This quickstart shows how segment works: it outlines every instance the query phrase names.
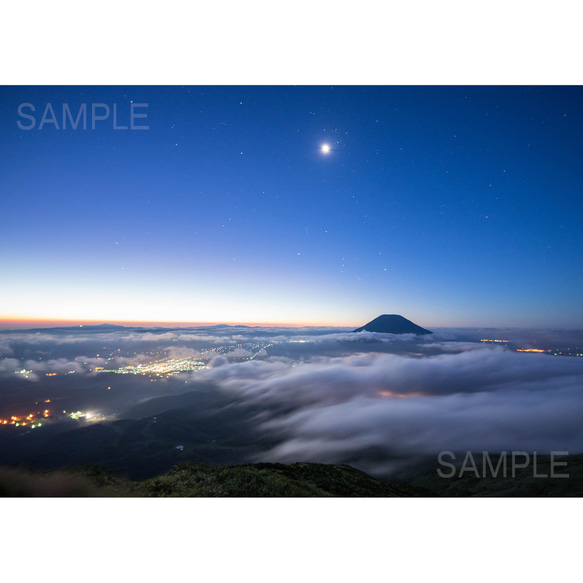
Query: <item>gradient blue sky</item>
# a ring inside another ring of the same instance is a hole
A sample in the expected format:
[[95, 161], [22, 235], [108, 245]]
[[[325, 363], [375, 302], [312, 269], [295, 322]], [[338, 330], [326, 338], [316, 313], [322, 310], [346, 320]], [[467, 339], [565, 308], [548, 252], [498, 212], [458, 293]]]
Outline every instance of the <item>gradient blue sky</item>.
[[[360, 325], [382, 313], [399, 313], [423, 326], [468, 326], [583, 327], [581, 258], [583, 213], [581, 149], [583, 88], [579, 87], [96, 87], [0, 87], [0, 186], [2, 210], [0, 316], [3, 320], [142, 321]], [[96, 130], [38, 128], [47, 102], [51, 102], [61, 127], [64, 102], [75, 114], [83, 103], [117, 104], [118, 125], [128, 125], [130, 102], [147, 104], [147, 130], [114, 130], [112, 119], [96, 122]], [[36, 128], [22, 130], [32, 122], [17, 115], [20, 103], [34, 103]], [[319, 150], [325, 142], [332, 148], [327, 156]]]

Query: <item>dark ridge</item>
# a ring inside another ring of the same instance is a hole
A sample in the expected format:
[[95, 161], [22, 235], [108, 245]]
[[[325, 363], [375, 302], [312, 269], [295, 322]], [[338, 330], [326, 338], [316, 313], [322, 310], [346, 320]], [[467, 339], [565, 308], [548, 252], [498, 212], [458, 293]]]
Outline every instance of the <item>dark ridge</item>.
[[108, 467], [96, 465], [48, 471], [28, 470], [24, 468], [0, 468], [0, 496], [13, 497], [29, 496], [38, 497], [124, 496], [143, 497], [328, 497], [406, 497], [428, 495], [425, 490], [402, 484], [394, 484], [377, 479], [351, 466], [310, 463], [279, 464], [265, 463], [230, 466], [215, 466], [202, 463], [183, 462], [174, 466], [170, 471], [142, 481], [135, 481], [116, 476]]
[[369, 331], [370, 332], [398, 334], [412, 334], [423, 335], [432, 334], [432, 332], [417, 325], [400, 315], [396, 315], [381, 315], [363, 326], [354, 330], [353, 332]]

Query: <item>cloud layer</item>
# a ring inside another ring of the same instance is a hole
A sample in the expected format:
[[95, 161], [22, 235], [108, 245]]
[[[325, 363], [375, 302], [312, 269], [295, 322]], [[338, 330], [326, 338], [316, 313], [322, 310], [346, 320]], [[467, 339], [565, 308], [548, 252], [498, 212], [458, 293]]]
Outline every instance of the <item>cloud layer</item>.
[[211, 329], [70, 331], [0, 333], [0, 383], [21, 368], [32, 371], [27, 381], [42, 381], [45, 374], [75, 372], [72, 378], [88, 375], [95, 366], [103, 366], [106, 353], [115, 355], [107, 362], [109, 368], [166, 358], [202, 358], [208, 361], [209, 368], [152, 383], [146, 378], [124, 379], [124, 383], [139, 390], [131, 394], [153, 395], [142, 388], [145, 382], [161, 394], [189, 390], [201, 381], [241, 403], [252, 405], [254, 430], [267, 435], [274, 446], [257, 459], [288, 462], [301, 460], [337, 463], [349, 463], [377, 475], [388, 475], [424, 456], [435, 456], [442, 450], [488, 452], [515, 450], [583, 453], [583, 358], [556, 357], [544, 354], [522, 353], [478, 342], [483, 337], [503, 338], [540, 346], [542, 341], [558, 342], [560, 338], [574, 346], [583, 345], [581, 333], [542, 332], [529, 334], [520, 330], [442, 330], [428, 337], [400, 336], [369, 333], [353, 333], [331, 329], [276, 329], [215, 327]]
[[224, 365], [205, 372], [205, 377], [252, 402], [261, 402], [280, 413], [260, 417], [257, 422], [264, 431], [281, 435], [281, 443], [269, 452], [267, 458], [273, 461], [315, 461], [354, 464], [376, 474], [387, 475], [401, 467], [405, 457], [410, 461], [445, 450], [491, 452], [518, 450], [545, 452], [561, 450], [576, 453], [583, 451], [583, 359], [516, 353], [497, 348], [482, 347], [454, 354], [420, 357], [386, 354], [357, 354], [343, 358], [318, 358], [300, 363], [283, 359]]

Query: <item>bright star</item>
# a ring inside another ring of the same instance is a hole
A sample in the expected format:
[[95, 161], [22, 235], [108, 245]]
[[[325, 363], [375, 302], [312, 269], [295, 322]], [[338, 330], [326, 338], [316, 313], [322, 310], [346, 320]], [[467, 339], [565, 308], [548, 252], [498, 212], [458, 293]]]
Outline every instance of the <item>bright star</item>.
[[324, 154], [329, 154], [331, 150], [330, 145], [326, 143], [321, 145], [321, 152]]

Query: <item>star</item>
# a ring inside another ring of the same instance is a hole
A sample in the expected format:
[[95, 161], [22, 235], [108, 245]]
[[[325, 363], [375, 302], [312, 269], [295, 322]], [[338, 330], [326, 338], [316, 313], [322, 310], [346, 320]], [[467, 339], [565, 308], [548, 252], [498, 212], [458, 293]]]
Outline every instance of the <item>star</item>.
[[322, 144], [320, 149], [323, 154], [329, 154], [331, 150], [331, 148], [329, 144], [325, 143], [323, 144]]

